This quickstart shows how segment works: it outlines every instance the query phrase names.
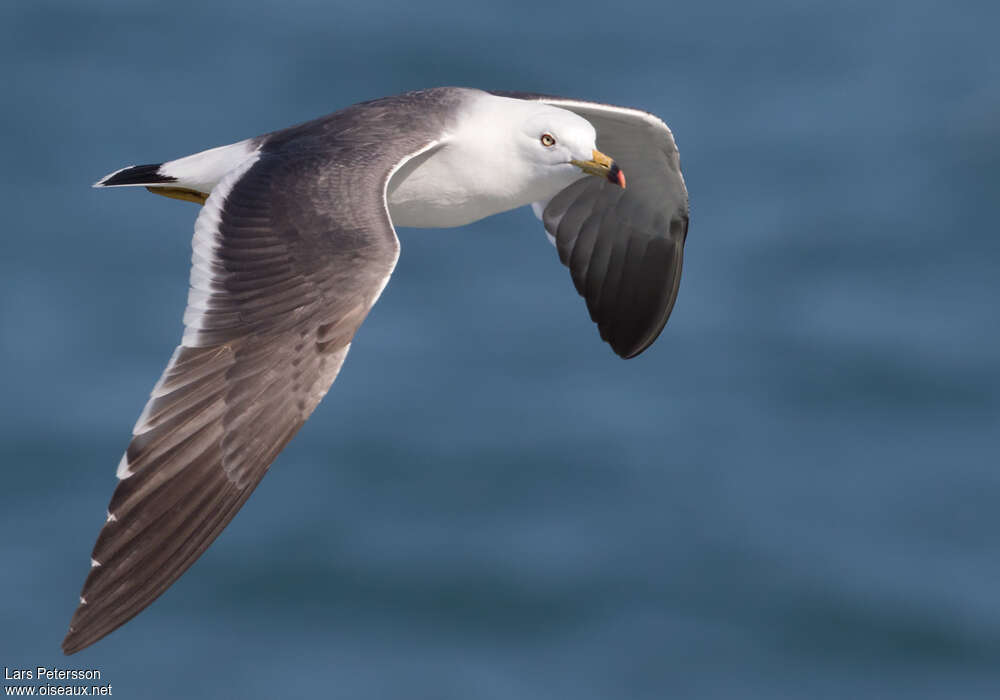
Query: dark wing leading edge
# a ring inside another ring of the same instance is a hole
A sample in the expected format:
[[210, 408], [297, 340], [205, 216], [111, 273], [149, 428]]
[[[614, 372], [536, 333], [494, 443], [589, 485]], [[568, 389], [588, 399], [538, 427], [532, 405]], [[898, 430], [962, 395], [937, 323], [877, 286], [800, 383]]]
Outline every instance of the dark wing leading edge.
[[688, 196], [681, 172], [678, 152], [671, 131], [657, 116], [638, 110], [541, 95], [500, 92], [505, 96], [537, 100], [575, 112], [586, 119], [596, 128], [598, 149], [614, 158], [627, 178], [627, 190], [595, 176], [583, 178], [556, 195], [545, 208], [541, 218], [547, 231], [554, 237], [560, 259], [569, 269], [578, 293], [585, 298], [591, 318], [597, 323], [601, 337], [623, 358], [635, 357], [651, 345], [662, 331], [676, 300], [681, 273], [683, 252], [689, 221]]
[[384, 186], [391, 174], [389, 167], [359, 187], [357, 169], [335, 168], [328, 159], [300, 155], [289, 159], [261, 152], [232, 172], [213, 190], [195, 225], [193, 262], [183, 344], [177, 348], [136, 425], [118, 473], [120, 480], [109, 505], [107, 519], [93, 551], [91, 567], [62, 649], [70, 654], [90, 645], [140, 612], [186, 571], [230, 521], [263, 476], [274, 458], [308, 418], [336, 377], [354, 335], [386, 283], [398, 257], [398, 242], [384, 206]]

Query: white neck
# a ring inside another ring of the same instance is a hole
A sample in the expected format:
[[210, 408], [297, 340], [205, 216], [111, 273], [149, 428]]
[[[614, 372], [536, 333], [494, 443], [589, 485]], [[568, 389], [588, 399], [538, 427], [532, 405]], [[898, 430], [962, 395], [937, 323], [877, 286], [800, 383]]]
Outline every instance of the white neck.
[[390, 216], [395, 226], [424, 227], [449, 227], [460, 226], [505, 211], [550, 198], [583, 174], [570, 172], [549, 173], [520, 157], [515, 140], [519, 125], [534, 112], [554, 107], [479, 92], [464, 106], [453, 131], [442, 136], [442, 146], [414, 159], [400, 168], [389, 184], [388, 201]]

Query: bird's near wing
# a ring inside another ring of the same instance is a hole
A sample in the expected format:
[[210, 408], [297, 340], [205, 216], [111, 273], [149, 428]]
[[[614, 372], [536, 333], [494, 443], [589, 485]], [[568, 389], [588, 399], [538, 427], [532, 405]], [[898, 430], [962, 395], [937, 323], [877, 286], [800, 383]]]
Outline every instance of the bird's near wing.
[[396, 263], [399, 246], [385, 206], [385, 186], [394, 169], [367, 173], [306, 154], [289, 158], [261, 151], [233, 170], [215, 187], [196, 221], [185, 332], [133, 430], [133, 437], [118, 467], [119, 483], [109, 504], [107, 518], [92, 554], [91, 569], [62, 647], [69, 654], [88, 646], [135, 616], [183, 574], [225, 527], [252, 492], [276, 456], [308, 418], [335, 379], [355, 333], [385, 285]]
[[687, 190], [681, 173], [678, 151], [669, 127], [656, 116], [639, 110], [542, 95], [518, 93], [496, 93], [516, 98], [536, 100], [575, 112], [586, 119], [597, 129], [597, 149], [612, 156], [622, 169], [627, 179], [627, 190], [600, 178], [585, 177], [556, 195], [545, 207], [541, 218], [546, 229], [554, 239], [561, 262], [568, 267], [577, 290], [586, 301], [592, 320], [597, 323], [601, 337], [623, 358], [636, 357], [653, 343], [667, 322], [677, 296], [689, 218]]

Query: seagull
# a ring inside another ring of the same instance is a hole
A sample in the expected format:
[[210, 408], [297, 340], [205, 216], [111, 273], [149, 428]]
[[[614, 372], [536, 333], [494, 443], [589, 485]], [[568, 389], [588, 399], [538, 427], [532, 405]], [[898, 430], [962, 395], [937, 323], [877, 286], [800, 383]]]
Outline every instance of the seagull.
[[116, 473], [118, 480], [62, 650], [70, 655], [94, 643], [136, 616], [183, 574], [232, 520], [277, 456], [312, 413], [337, 377], [355, 334], [387, 283], [400, 253], [395, 227], [454, 227], [531, 204], [604, 339], [621, 358], [633, 358], [650, 346], [662, 331], [676, 299], [689, 220], [688, 197], [672, 132], [662, 120], [642, 110], [538, 94], [446, 87], [415, 91], [365, 102], [300, 125], [162, 163], [125, 167], [99, 180], [94, 187], [143, 186], [153, 193], [202, 205], [194, 225], [192, 261], [183, 335], [136, 423]]

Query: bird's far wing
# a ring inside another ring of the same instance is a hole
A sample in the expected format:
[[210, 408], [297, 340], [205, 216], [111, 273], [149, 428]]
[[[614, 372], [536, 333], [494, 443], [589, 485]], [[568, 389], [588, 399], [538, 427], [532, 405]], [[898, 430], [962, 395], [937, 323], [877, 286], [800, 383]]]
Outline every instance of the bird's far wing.
[[584, 299], [601, 335], [619, 356], [631, 359], [653, 344], [667, 322], [677, 296], [689, 217], [687, 192], [680, 168], [679, 156], [670, 128], [656, 116], [639, 110], [537, 94], [496, 92], [509, 97], [540, 101], [575, 112], [586, 119], [596, 128], [598, 149], [614, 158], [625, 174], [628, 186], [624, 190], [602, 178], [582, 178], [555, 196], [544, 208], [541, 217], [546, 230], [553, 237], [560, 259], [570, 270], [576, 289]]
[[133, 437], [118, 467], [119, 482], [108, 507], [107, 519], [92, 552], [91, 569], [63, 644], [65, 653], [74, 653], [105, 636], [144, 609], [187, 570], [230, 521], [264, 475], [272, 461], [308, 418], [336, 378], [353, 336], [384, 287], [397, 261], [399, 246], [385, 206], [385, 186], [394, 169], [368, 175], [359, 187], [357, 169], [341, 168], [327, 158], [258, 153], [232, 171], [215, 187], [196, 221], [185, 333], [133, 429]]

